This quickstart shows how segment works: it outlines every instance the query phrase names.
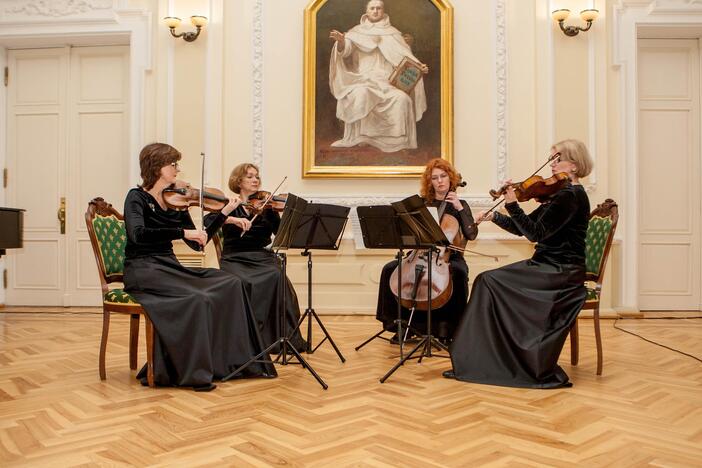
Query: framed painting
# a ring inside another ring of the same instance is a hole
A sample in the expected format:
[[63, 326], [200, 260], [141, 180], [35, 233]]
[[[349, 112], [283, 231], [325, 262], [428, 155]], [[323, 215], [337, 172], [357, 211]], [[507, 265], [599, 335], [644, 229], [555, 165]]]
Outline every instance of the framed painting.
[[304, 29], [303, 178], [320, 178], [417, 177], [429, 159], [441, 157], [453, 163], [453, 110], [452, 106], [453, 72], [453, 8], [446, 0], [313, 0], [305, 10]]

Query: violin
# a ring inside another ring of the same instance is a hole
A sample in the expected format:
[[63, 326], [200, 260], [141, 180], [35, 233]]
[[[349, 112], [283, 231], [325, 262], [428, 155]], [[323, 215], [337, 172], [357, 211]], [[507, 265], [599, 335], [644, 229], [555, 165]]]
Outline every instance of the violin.
[[261, 190], [249, 196], [247, 202], [241, 204], [248, 209], [251, 214], [258, 215], [263, 211], [269, 209], [278, 212], [283, 212], [287, 199], [288, 194], [279, 194], [271, 196], [271, 192], [263, 191]]
[[201, 195], [200, 189], [191, 186], [188, 182], [178, 180], [174, 183], [162, 190], [162, 194], [165, 204], [172, 209], [182, 211], [186, 210], [192, 206], [200, 206], [200, 200], [202, 197], [202, 208], [207, 211], [216, 212], [221, 211], [227, 204], [229, 200], [224, 193], [220, 189], [206, 187]]
[[514, 188], [515, 194], [519, 202], [524, 202], [535, 198], [539, 203], [544, 203], [556, 193], [565, 187], [570, 183], [570, 178], [567, 173], [562, 172], [545, 179], [538, 175], [533, 175], [522, 182], [506, 184], [497, 190], [490, 190], [489, 193], [494, 201], [505, 194], [506, 190], [510, 187]]

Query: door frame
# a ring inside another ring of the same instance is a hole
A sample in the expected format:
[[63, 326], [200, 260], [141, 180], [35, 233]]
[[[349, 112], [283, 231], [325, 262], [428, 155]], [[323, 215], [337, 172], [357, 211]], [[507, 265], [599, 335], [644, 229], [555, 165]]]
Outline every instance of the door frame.
[[637, 58], [639, 38], [691, 38], [702, 39], [702, 5], [696, 4], [674, 5], [653, 0], [648, 4], [627, 5], [622, 0], [612, 7], [612, 29], [613, 33], [612, 66], [620, 71], [619, 83], [620, 111], [620, 145], [623, 158], [620, 163], [620, 187], [622, 187], [620, 206], [620, 229], [623, 241], [620, 275], [621, 293], [621, 305], [623, 309], [639, 310], [638, 295], [639, 273], [638, 198], [639, 171], [638, 156], [638, 69]]
[[[67, 5], [59, 16], [49, 16], [40, 9], [18, 8], [0, 17], [0, 74], [7, 65], [7, 49], [18, 48], [39, 48], [62, 47], [66, 45], [130, 45], [129, 60], [129, 140], [127, 161], [131, 182], [136, 184], [139, 179], [138, 159], [131, 156], [138, 154], [144, 143], [145, 119], [146, 74], [152, 69], [152, 14], [147, 10], [122, 8], [125, 3], [120, 1], [107, 8], [88, 6], [88, 11], [79, 11]], [[7, 88], [0, 83], [0, 142], [6, 142], [7, 110]], [[5, 168], [7, 163], [6, 144], [0, 145], [0, 169]], [[6, 198], [5, 188], [0, 183], [0, 205], [4, 206]], [[4, 289], [0, 283], [0, 307], [5, 303]], [[0, 274], [5, 270], [5, 260], [0, 258]]]

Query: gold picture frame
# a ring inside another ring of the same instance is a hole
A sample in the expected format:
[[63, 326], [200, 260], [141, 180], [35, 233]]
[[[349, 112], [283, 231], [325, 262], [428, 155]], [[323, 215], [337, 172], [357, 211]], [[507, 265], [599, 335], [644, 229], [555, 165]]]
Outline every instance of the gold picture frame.
[[[331, 30], [349, 31], [365, 11], [368, 0], [312, 0], [304, 11], [303, 169], [302, 178], [403, 178], [416, 177], [423, 171], [426, 160], [440, 156], [453, 164], [453, 8], [447, 0], [384, 0], [385, 9], [392, 27], [397, 27], [411, 52], [430, 67], [424, 79], [426, 109], [415, 123], [416, 146], [384, 151], [371, 144], [338, 147], [339, 142], [347, 141], [346, 122], [336, 117], [336, 98], [331, 91], [330, 78], [333, 46], [337, 43], [329, 37]], [[412, 107], [413, 116], [419, 115]], [[413, 107], [417, 99], [412, 98]]]

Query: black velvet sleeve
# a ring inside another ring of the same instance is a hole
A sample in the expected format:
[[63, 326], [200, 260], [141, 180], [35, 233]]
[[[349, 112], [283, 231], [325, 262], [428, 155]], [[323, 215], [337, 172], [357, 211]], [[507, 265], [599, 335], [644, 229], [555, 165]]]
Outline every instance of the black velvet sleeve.
[[561, 190], [550, 202], [543, 204], [530, 215], [526, 215], [517, 202], [508, 203], [505, 206], [514, 224], [520, 232], [529, 240], [533, 242], [540, 242], [554, 234], [565, 225], [576, 214], [577, 201], [573, 190]]
[[277, 234], [281, 221], [281, 217], [276, 211], [272, 210], [265, 210], [264, 213], [265, 220], [269, 225], [273, 233], [273, 234]]
[[130, 191], [125, 200], [124, 218], [128, 237], [131, 241], [139, 244], [150, 243], [156, 243], [166, 241], [170, 241], [183, 238], [184, 232], [183, 228], [179, 227], [173, 227], [151, 228], [145, 226], [144, 211], [148, 208], [146, 200], [135, 191]]
[[513, 220], [508, 216], [502, 214], [496, 211], [493, 216], [492, 222], [504, 230], [518, 236], [522, 236], [522, 234], [515, 224]]
[[478, 226], [475, 222], [469, 205], [465, 201], [461, 200], [462, 210], [458, 211], [458, 217], [464, 237], [468, 240], [473, 240], [477, 237], [478, 233]]
[[208, 236], [208, 240], [223, 226], [227, 218], [228, 217], [219, 212], [214, 212], [206, 214], [204, 221], [205, 229]]

